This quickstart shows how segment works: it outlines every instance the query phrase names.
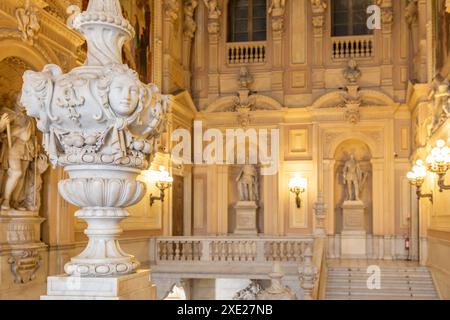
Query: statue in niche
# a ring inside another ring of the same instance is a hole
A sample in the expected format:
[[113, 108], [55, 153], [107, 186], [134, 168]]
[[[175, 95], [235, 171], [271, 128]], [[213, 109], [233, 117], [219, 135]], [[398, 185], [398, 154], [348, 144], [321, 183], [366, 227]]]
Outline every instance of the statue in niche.
[[0, 121], [0, 131], [2, 135], [1, 158], [2, 173], [1, 186], [1, 210], [8, 210], [12, 208], [22, 211], [35, 211], [39, 210], [40, 202], [40, 198], [37, 193], [41, 189], [42, 181], [40, 176], [47, 168], [47, 157], [38, 156], [36, 137], [36, 129], [34, 123], [31, 118], [27, 116], [23, 107], [16, 99], [14, 103], [14, 109], [4, 106], [0, 113], [3, 114]]
[[239, 199], [241, 201], [259, 201], [259, 189], [258, 174], [256, 166], [248, 164], [245, 164], [238, 175], [236, 181], [238, 185]]
[[347, 194], [346, 201], [361, 201], [359, 196], [362, 191], [364, 187], [365, 182], [367, 178], [367, 173], [363, 173], [360, 167], [358, 162], [355, 158], [354, 154], [351, 154], [349, 159], [345, 162], [343, 170], [343, 174], [344, 182], [347, 188]]

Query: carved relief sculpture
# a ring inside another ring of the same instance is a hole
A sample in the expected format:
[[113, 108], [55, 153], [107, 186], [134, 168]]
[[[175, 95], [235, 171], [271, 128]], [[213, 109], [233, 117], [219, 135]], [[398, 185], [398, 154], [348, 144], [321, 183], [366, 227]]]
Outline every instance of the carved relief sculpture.
[[311, 0], [312, 11], [314, 15], [315, 14], [324, 13], [327, 8], [327, 3], [323, 0]]
[[91, 0], [85, 12], [75, 10], [69, 20], [69, 26], [82, 33], [88, 42], [87, 60], [84, 66], [76, 68], [65, 75], [57, 65], [47, 65], [42, 72], [27, 71], [24, 75], [24, 83], [21, 100], [29, 115], [36, 118], [38, 129], [43, 132], [43, 145], [52, 165], [64, 166], [69, 178], [58, 183], [60, 194], [69, 202], [82, 208], [76, 212], [76, 216], [87, 221], [88, 227], [85, 233], [89, 238], [89, 243], [84, 251], [65, 266], [66, 274], [80, 276], [111, 276], [134, 273], [139, 266], [139, 262], [131, 255], [124, 253], [116, 240], [122, 231], [118, 224], [129, 215], [125, 208], [139, 202], [145, 193], [145, 184], [137, 180], [141, 170], [146, 169], [158, 145], [158, 139], [166, 125], [166, 98], [161, 96], [156, 86], [142, 83], [137, 73], [122, 63], [122, 45], [134, 36], [133, 26], [123, 17], [119, 0]]
[[12, 274], [14, 275], [14, 282], [18, 284], [24, 284], [29, 282], [35, 279], [36, 273], [40, 267], [41, 263], [41, 258], [36, 250], [23, 250], [19, 251], [16, 251], [12, 253], [8, 260]]
[[257, 281], [253, 280], [252, 280], [250, 284], [245, 288], [239, 291], [233, 296], [233, 300], [257, 300], [257, 296], [262, 290], [261, 286], [259, 285]]
[[30, 0], [26, 0], [24, 6], [16, 9], [15, 14], [17, 19], [18, 27], [19, 32], [20, 30], [22, 40], [28, 43], [28, 44], [33, 45], [36, 38], [40, 30], [40, 27], [38, 13], [38, 8], [30, 4]]
[[270, 5], [268, 8], [268, 14], [272, 16], [272, 30], [275, 32], [280, 32], [283, 30], [284, 24], [284, 17], [286, 0], [272, 0]]
[[165, 10], [166, 16], [170, 19], [172, 23], [175, 23], [178, 19], [180, 9], [180, 5], [178, 0], [166, 0], [165, 3]]
[[196, 0], [189, 0], [185, 2], [184, 7], [184, 34], [186, 38], [191, 39], [194, 37], [197, 27], [197, 25], [194, 18], [195, 11], [198, 5], [198, 1]]
[[347, 67], [343, 72], [344, 77], [347, 81], [347, 82], [354, 85], [361, 76], [361, 71], [358, 66], [356, 61], [354, 59], [350, 59], [348, 62]]
[[209, 34], [215, 35], [219, 33], [220, 30], [220, 26], [219, 19], [222, 13], [220, 9], [218, 4], [218, 0], [204, 0], [204, 3], [208, 10], [208, 19], [209, 17], [208, 26], [208, 30]]

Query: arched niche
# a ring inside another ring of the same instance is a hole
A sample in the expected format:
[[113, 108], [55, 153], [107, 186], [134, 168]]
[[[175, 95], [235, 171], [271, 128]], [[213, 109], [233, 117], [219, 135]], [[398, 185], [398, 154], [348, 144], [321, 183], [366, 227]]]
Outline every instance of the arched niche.
[[350, 157], [353, 154], [359, 165], [363, 173], [367, 174], [367, 178], [363, 179], [364, 183], [360, 198], [366, 206], [365, 213], [365, 222], [364, 222], [366, 234], [372, 234], [373, 226], [373, 214], [372, 193], [373, 187], [372, 166], [371, 161], [373, 157], [370, 146], [359, 139], [349, 139], [340, 143], [337, 147], [334, 154], [334, 172], [335, 176], [334, 183], [334, 203], [335, 225], [335, 234], [341, 234], [343, 226], [343, 218], [342, 205], [346, 198], [346, 186], [344, 183], [343, 174], [342, 174], [345, 163]]
[[49, 52], [43, 48], [37, 49], [26, 44], [22, 41], [13, 39], [8, 39], [0, 41], [0, 61], [2, 61], [9, 58], [14, 57], [23, 61], [30, 66], [30, 69], [35, 70], [42, 70], [45, 65], [54, 61], [57, 61], [56, 57], [51, 57]]

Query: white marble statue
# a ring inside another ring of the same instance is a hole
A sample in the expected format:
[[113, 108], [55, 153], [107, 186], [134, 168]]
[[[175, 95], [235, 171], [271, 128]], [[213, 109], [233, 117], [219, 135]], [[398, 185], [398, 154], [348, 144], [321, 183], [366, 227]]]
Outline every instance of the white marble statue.
[[366, 176], [362, 171], [357, 160], [355, 158], [354, 154], [351, 154], [349, 159], [345, 162], [343, 170], [344, 185], [345, 183], [347, 190], [347, 194], [346, 201], [360, 201], [360, 194], [364, 185], [365, 180]]
[[70, 7], [69, 27], [84, 35], [88, 45], [87, 60], [84, 65], [64, 74], [58, 65], [46, 65], [42, 72], [25, 71], [21, 102], [26, 108], [29, 116], [36, 118], [38, 129], [43, 132], [43, 145], [52, 165], [64, 166], [69, 178], [58, 183], [60, 194], [69, 202], [81, 208], [75, 215], [87, 221], [88, 227], [85, 232], [90, 240], [84, 251], [65, 265], [65, 271], [70, 275], [88, 277], [124, 275], [134, 273], [139, 266], [139, 262], [120, 248], [118, 238], [121, 232], [119, 223], [130, 214], [124, 209], [139, 202], [145, 194], [146, 184], [136, 178], [147, 168], [158, 146], [158, 140], [166, 125], [166, 106], [167, 98], [161, 95], [155, 85], [144, 84], [139, 79], [138, 74], [123, 63], [122, 56], [123, 45], [134, 37], [134, 30], [127, 19], [123, 17], [119, 0], [91, 0], [85, 13], [78, 8]]
[[247, 164], [242, 167], [242, 168], [236, 179], [238, 186], [239, 200], [242, 201], [255, 201], [255, 202], [259, 200], [259, 187], [258, 174], [256, 166]]
[[[33, 120], [25, 114], [25, 110], [19, 102], [14, 102], [14, 108], [3, 107], [1, 111], [3, 123], [0, 122], [0, 132], [3, 132], [2, 137], [1, 158], [2, 168], [4, 172], [2, 182], [2, 189], [1, 196], [2, 200], [1, 209], [6, 210], [13, 208], [22, 211], [35, 211], [39, 210], [39, 206], [26, 200], [26, 193], [33, 193], [37, 190], [31, 190], [26, 186], [34, 186], [37, 179], [40, 179], [36, 170], [32, 165], [37, 157], [37, 153], [36, 132]], [[34, 175], [29, 175], [27, 171], [33, 171]]]

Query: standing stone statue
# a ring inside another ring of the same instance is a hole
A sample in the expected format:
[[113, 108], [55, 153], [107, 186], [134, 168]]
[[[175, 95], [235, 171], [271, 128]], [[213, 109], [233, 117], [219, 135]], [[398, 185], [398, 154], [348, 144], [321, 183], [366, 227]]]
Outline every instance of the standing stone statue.
[[362, 190], [366, 175], [364, 175], [360, 167], [358, 162], [355, 158], [354, 154], [351, 154], [349, 159], [344, 163], [343, 173], [344, 183], [347, 187], [347, 196], [346, 201], [360, 201], [359, 196]]
[[239, 200], [242, 201], [259, 201], [259, 190], [258, 173], [256, 167], [253, 165], [245, 164], [242, 168], [236, 180], [238, 184]]
[[[36, 156], [35, 139], [35, 127], [31, 118], [26, 115], [25, 110], [19, 102], [15, 102], [14, 111], [4, 106], [2, 113], [7, 115], [8, 123], [4, 128], [0, 128], [7, 132], [2, 135], [2, 144], [1, 153], [2, 169], [7, 171], [7, 176], [3, 179], [4, 185], [1, 209], [8, 210], [12, 207], [18, 210], [24, 211], [28, 209], [22, 206], [22, 199], [23, 189], [25, 184], [26, 174], [30, 164]], [[10, 130], [6, 130], [9, 125]]]

